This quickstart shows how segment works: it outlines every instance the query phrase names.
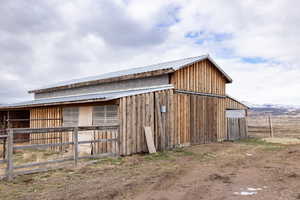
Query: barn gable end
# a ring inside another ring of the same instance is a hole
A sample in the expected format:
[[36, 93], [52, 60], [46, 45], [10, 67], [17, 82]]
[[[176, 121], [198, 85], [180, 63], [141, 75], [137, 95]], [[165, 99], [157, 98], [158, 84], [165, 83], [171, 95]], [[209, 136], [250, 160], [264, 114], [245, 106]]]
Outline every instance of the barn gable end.
[[174, 84], [175, 89], [189, 91], [204, 93], [214, 94], [221, 95], [225, 95], [225, 86], [227, 82], [226, 78], [214, 64], [209, 59], [205, 59], [194, 63], [178, 70], [174, 72], [171, 76], [171, 84]]

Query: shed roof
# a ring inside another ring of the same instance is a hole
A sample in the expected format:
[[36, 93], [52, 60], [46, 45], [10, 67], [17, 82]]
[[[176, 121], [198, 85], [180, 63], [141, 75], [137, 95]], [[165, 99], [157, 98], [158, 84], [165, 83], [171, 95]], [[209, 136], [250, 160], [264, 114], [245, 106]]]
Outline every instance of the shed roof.
[[137, 88], [126, 90], [109, 91], [98, 93], [87, 94], [81, 95], [52, 98], [39, 99], [11, 104], [5, 104], [0, 106], [0, 110], [13, 109], [31, 107], [47, 106], [52, 105], [72, 104], [77, 103], [85, 103], [92, 102], [107, 101], [120, 98], [123, 97], [141, 94], [158, 91], [172, 89], [175, 87], [172, 85], [161, 85], [159, 86], [150, 87], [144, 88]]
[[68, 87], [75, 86], [76, 88], [76, 84], [80, 84], [81, 87], [84, 83], [88, 83], [94, 81], [104, 80], [109, 79], [126, 76], [130, 75], [139, 74], [161, 70], [170, 70], [165, 73], [170, 73], [185, 67], [194, 63], [197, 62], [207, 59], [212, 62], [215, 66], [223, 75], [226, 79], [228, 83], [232, 83], [232, 79], [217, 65], [209, 55], [203, 55], [201, 56], [193, 57], [172, 61], [155, 64], [142, 67], [131, 68], [126, 70], [117, 71], [84, 78], [79, 79], [75, 79], [54, 84], [45, 86], [44, 87], [29, 91], [29, 93], [42, 92], [46, 90], [55, 88], [59, 89], [60, 88], [70, 86]]
[[226, 93], [226, 97], [240, 104], [248, 109], [250, 109], [250, 107], [249, 106], [245, 104], [233, 97], [227, 94]]

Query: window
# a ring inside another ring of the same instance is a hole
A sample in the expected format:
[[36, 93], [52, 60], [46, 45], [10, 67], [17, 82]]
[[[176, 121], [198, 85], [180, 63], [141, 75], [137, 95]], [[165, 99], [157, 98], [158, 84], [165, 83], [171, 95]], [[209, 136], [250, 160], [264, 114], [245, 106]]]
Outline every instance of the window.
[[118, 106], [116, 105], [106, 105], [102, 106], [97, 106], [93, 107], [93, 125], [100, 125], [104, 124], [117, 123], [118, 121]]
[[78, 126], [79, 116], [79, 107], [65, 107], [63, 110], [63, 126], [67, 127], [71, 127]]

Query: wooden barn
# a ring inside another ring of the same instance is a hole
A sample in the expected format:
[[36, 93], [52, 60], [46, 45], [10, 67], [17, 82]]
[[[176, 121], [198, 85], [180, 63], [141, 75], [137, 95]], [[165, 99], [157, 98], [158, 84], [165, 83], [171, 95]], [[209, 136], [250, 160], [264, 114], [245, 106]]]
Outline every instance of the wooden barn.
[[[236, 139], [247, 136], [246, 124], [245, 119], [248, 107], [226, 95], [226, 85], [233, 81], [207, 54], [203, 56], [194, 57], [115, 72], [63, 82], [34, 90], [28, 92], [34, 94], [34, 100], [30, 101], [4, 105], [0, 106], [0, 119], [2, 128], [36, 128], [82, 126], [99, 126], [107, 124], [119, 124], [118, 134], [111, 131], [92, 131], [92, 138], [118, 138], [118, 155], [128, 155], [148, 151], [145, 136], [144, 127], [151, 127], [156, 149], [163, 150], [177, 147], [223, 141], [229, 139]], [[23, 140], [33, 143], [51, 143], [67, 141], [72, 139], [68, 134], [56, 133], [49, 133], [48, 137], [39, 138], [36, 134], [23, 135]], [[104, 152], [102, 145], [93, 148], [98, 152]], [[238, 122], [237, 130], [229, 128]], [[80, 136], [84, 138], [91, 134], [87, 133]], [[227, 118], [238, 118], [233, 122]], [[230, 137], [233, 131], [235, 137]]]

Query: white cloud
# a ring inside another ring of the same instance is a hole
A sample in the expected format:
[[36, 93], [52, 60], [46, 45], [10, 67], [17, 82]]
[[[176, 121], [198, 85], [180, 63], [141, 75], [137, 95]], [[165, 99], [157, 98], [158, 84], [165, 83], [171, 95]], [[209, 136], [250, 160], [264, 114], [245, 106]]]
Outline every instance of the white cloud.
[[[25, 95], [24, 90], [53, 82], [82, 76], [91, 75], [157, 62], [209, 53], [234, 80], [233, 84], [228, 87], [228, 93], [237, 98], [255, 103], [275, 103], [300, 104], [300, 96], [295, 92], [300, 90], [300, 59], [298, 55], [300, 48], [300, 41], [298, 37], [300, 33], [300, 16], [298, 12], [300, 2], [280, 0], [248, 0], [244, 1], [234, 0], [230, 1], [224, 0], [172, 0], [126, 0], [106, 1], [78, 0], [70, 1], [53, 0], [49, 1], [43, 0], [32, 3], [11, 0], [0, 5], [0, 10], [4, 17], [0, 22], [0, 87], [1, 92], [0, 102], [12, 101], [30, 97]], [[198, 37], [186, 38], [186, 34], [191, 32], [198, 33]], [[17, 89], [6, 87], [13, 81]], [[246, 63], [245, 59], [256, 61], [259, 63]]]

